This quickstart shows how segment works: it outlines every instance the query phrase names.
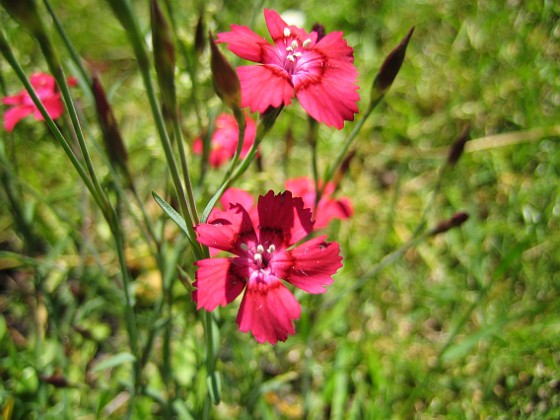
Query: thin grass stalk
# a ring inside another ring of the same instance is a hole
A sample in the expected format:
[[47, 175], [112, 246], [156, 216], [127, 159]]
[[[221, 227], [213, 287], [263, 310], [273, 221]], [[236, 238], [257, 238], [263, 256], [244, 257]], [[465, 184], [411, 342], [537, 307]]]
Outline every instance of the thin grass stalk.
[[82, 76], [84, 80], [89, 81], [90, 77], [88, 73], [85, 69], [83, 65], [82, 61], [79, 55], [73, 45], [69, 37], [68, 37], [49, 0], [43, 0], [44, 3], [49, 13], [52, 18], [56, 28], [61, 38], [69, 53], [72, 60], [76, 65]]
[[[149, 101], [151, 110], [169, 167], [173, 182], [178, 198], [182, 214], [186, 221], [186, 225], [190, 235], [191, 244], [197, 258], [201, 258], [203, 254], [200, 244], [195, 240], [196, 236], [193, 227], [193, 218], [189, 211], [189, 207], [181, 181], [176, 161], [173, 152], [172, 146], [158, 102], [150, 74], [150, 63], [143, 37], [142, 36], [135, 16], [128, 1], [124, 0], [108, 0], [115, 14], [125, 29], [134, 51]], [[190, 207], [195, 207], [193, 203]]]
[[106, 210], [104, 202], [94, 187], [92, 182], [85, 170], [73, 151], [68, 140], [63, 136], [58, 127], [51, 118], [29, 82], [25, 73], [19, 64], [7, 42], [3, 32], [0, 29], [0, 49], [6, 60], [15, 72], [29, 94], [34, 104], [38, 109], [44, 119], [47, 126], [66, 154], [82, 180], [94, 198], [101, 210], [105, 213]]

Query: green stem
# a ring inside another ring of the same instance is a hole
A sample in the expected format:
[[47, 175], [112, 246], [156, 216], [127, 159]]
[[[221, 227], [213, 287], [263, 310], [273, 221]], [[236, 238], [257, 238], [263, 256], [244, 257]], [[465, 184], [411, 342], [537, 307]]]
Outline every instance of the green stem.
[[57, 30], [70, 54], [71, 58], [78, 68], [84, 80], [89, 81], [90, 79], [88, 72], [84, 68], [82, 61], [79, 55], [73, 45], [69, 37], [68, 37], [49, 0], [43, 0], [45, 5], [55, 24]]
[[254, 143], [253, 144], [245, 157], [231, 173], [222, 182], [221, 186], [210, 200], [205, 208], [202, 217], [202, 222], [206, 221], [212, 209], [228, 187], [244, 173], [255, 159], [258, 151], [258, 148], [265, 135], [269, 132], [283, 108], [279, 107], [271, 110], [266, 115], [262, 115], [258, 125]]
[[90, 192], [101, 209], [104, 210], [105, 206], [103, 200], [97, 191], [82, 165], [74, 153], [67, 139], [63, 136], [58, 127], [54, 122], [48, 113], [29, 82], [23, 70], [19, 64], [7, 42], [3, 32], [0, 29], [0, 49], [7, 62], [9, 63], [29, 94], [32, 100], [44, 119], [47, 126], [66, 154], [82, 180]]
[[194, 217], [190, 214], [189, 209], [171, 144], [171, 143], [158, 102], [150, 75], [150, 62], [142, 35], [135, 16], [128, 1], [124, 0], [109, 0], [110, 5], [126, 31], [135, 53], [143, 81], [147, 94], [159, 137], [162, 144], [173, 182], [178, 198], [181, 212], [186, 221], [187, 229], [189, 232], [194, 252], [199, 257], [203, 255], [202, 248], [194, 238], [196, 238], [193, 226], [193, 221]]
[[382, 101], [383, 95], [374, 101], [369, 103], [368, 107], [347, 138], [334, 163], [325, 173], [323, 180], [323, 184], [318, 191], [316, 199], [317, 203], [321, 198], [328, 182], [332, 180], [347, 154], [350, 147], [353, 143], [364, 124], [375, 108]]

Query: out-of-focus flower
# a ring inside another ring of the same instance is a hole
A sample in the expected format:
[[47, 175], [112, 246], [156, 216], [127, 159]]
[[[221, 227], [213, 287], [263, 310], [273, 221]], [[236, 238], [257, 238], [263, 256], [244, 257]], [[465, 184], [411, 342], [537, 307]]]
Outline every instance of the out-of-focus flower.
[[[43, 73], [34, 73], [30, 78], [30, 82], [49, 115], [53, 120], [58, 118], [62, 115], [64, 108], [60, 94], [57, 89], [55, 80], [51, 75]], [[36, 120], [42, 120], [44, 119], [40, 112], [33, 102], [30, 95], [25, 89], [15, 95], [4, 97], [1, 103], [12, 107], [4, 113], [4, 127], [7, 131], [11, 132], [19, 121], [25, 117], [32, 114]], [[72, 77], [68, 79], [68, 85], [73, 86], [77, 84], [76, 80]]]
[[[350, 200], [344, 197], [337, 199], [331, 197], [336, 186], [332, 183], [327, 183], [326, 187], [317, 205], [316, 211], [314, 216], [315, 220], [314, 229], [320, 229], [326, 227], [331, 220], [336, 219], [346, 219], [353, 215], [353, 211]], [[287, 190], [291, 191], [294, 196], [302, 198], [305, 206], [312, 209], [315, 208], [316, 192], [312, 180], [306, 177], [301, 177], [286, 181], [285, 186]]]
[[204, 259], [196, 262], [197, 270], [193, 297], [198, 309], [214, 310], [218, 306], [224, 306], [230, 303], [245, 290], [237, 317], [237, 323], [241, 332], [251, 332], [257, 341], [274, 344], [278, 341], [285, 341], [288, 336], [295, 333], [293, 321], [299, 318], [301, 311], [299, 304], [282, 280], [309, 293], [316, 294], [325, 292], [325, 287], [333, 282], [332, 277], [342, 265], [337, 242], [326, 243], [324, 235], [294, 246], [311, 232], [313, 227], [310, 210], [305, 208], [301, 198], [294, 198], [289, 190], [276, 195], [271, 190], [265, 195], [259, 197], [257, 205], [257, 220], [252, 220], [246, 208], [240, 204], [231, 204], [228, 210], [213, 212], [207, 223], [200, 224], [195, 228], [201, 244], [232, 253], [233, 257]]
[[339, 129], [343, 128], [345, 120], [352, 121], [358, 110], [356, 103], [359, 99], [358, 88], [356, 81], [358, 74], [353, 62], [353, 50], [343, 38], [343, 32], [333, 32], [326, 35], [319, 40], [317, 32], [308, 33], [303, 29], [287, 24], [276, 11], [265, 9], [264, 14], [267, 26], [273, 41], [273, 45], [245, 26], [231, 25], [231, 32], [219, 33], [217, 37], [219, 42], [228, 44], [228, 49], [240, 57], [261, 64], [237, 67], [237, 71], [241, 84], [242, 106], [249, 106], [252, 112], [257, 111], [263, 114], [270, 106], [275, 108], [290, 104], [294, 94], [307, 112], [318, 121]]
[[[216, 121], [216, 127], [210, 141], [210, 148], [209, 163], [214, 167], [219, 167], [225, 163], [233, 157], [237, 149], [239, 132], [238, 125], [234, 117], [229, 114], [221, 114]], [[245, 157], [254, 142], [256, 133], [256, 122], [248, 116], [246, 116], [246, 126], [240, 158]], [[202, 154], [203, 148], [202, 140], [198, 137], [193, 144], [193, 152], [196, 154]]]

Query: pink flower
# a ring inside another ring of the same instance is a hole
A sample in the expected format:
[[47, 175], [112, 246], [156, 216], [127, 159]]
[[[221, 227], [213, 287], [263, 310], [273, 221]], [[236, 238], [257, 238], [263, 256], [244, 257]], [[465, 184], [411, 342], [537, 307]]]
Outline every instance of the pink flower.
[[[62, 114], [64, 109], [60, 94], [57, 90], [55, 80], [51, 75], [43, 73], [34, 73], [30, 78], [30, 82], [49, 115], [53, 119], [58, 119]], [[2, 99], [2, 103], [13, 107], [4, 113], [4, 126], [7, 131], [11, 132], [19, 121], [32, 113], [36, 120], [43, 120], [41, 113], [34, 104], [27, 90], [23, 90], [16, 95], [6, 97]], [[76, 80], [69, 77], [68, 82], [71, 86], [76, 84]]]
[[249, 106], [252, 112], [256, 111], [263, 113], [269, 107], [279, 107], [283, 104], [288, 105], [295, 94], [302, 106], [313, 118], [327, 125], [342, 129], [345, 120], [352, 121], [358, 110], [356, 103], [359, 99], [357, 81], [357, 71], [353, 63], [353, 50], [342, 37], [343, 32], [332, 32], [319, 39], [317, 32], [313, 31], [309, 34], [303, 29], [285, 23], [278, 13], [272, 10], [264, 9], [266, 23], [274, 44], [270, 44], [264, 39], [245, 26], [231, 25], [231, 32], [220, 33], [216, 36], [219, 42], [228, 44], [228, 49], [240, 57], [261, 64], [238, 67], [237, 71], [241, 83], [242, 97], [242, 106]]
[[[219, 167], [233, 157], [237, 149], [239, 132], [238, 125], [234, 117], [228, 114], [220, 114], [216, 121], [216, 128], [211, 137], [209, 163], [214, 167]], [[248, 116], [246, 116], [246, 127], [241, 154], [241, 158], [245, 157], [254, 142], [256, 133], [256, 122]], [[203, 148], [202, 139], [196, 138], [193, 144], [193, 152], [196, 154], [202, 154]]]
[[325, 236], [315, 238], [294, 246], [311, 232], [313, 227], [310, 210], [305, 208], [301, 198], [293, 198], [289, 191], [276, 195], [271, 191], [258, 199], [256, 220], [252, 221], [247, 209], [240, 204], [231, 204], [228, 210], [213, 212], [207, 223], [200, 224], [195, 228], [201, 244], [232, 253], [232, 257], [203, 259], [196, 262], [197, 270], [193, 297], [198, 309], [214, 310], [218, 306], [224, 306], [232, 302], [245, 290], [237, 317], [237, 323], [241, 332], [251, 332], [257, 341], [274, 344], [278, 341], [285, 341], [288, 336], [295, 333], [293, 321], [299, 318], [301, 310], [298, 302], [282, 280], [309, 293], [316, 294], [325, 292], [325, 287], [333, 282], [332, 276], [342, 266], [338, 243], [325, 243]]
[[[353, 215], [353, 211], [350, 200], [344, 197], [339, 199], [331, 198], [335, 188], [334, 183], [328, 183], [316, 208], [314, 229], [320, 229], [326, 227], [331, 220], [336, 219], [346, 219]], [[286, 181], [285, 185], [286, 189], [290, 190], [294, 195], [302, 198], [305, 206], [313, 209], [315, 206], [316, 192], [312, 180], [306, 177], [301, 177]]]

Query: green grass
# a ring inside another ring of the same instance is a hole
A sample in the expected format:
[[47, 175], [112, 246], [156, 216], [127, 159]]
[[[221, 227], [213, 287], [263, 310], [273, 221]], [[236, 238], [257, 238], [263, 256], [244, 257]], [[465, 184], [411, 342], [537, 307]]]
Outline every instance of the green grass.
[[[553, 2], [506, 2], [389, 1], [265, 2], [264, 7], [301, 10], [309, 28], [317, 20], [329, 31], [342, 30], [354, 50], [360, 77], [361, 110], [365, 109], [371, 83], [384, 58], [412, 26], [416, 27], [399, 76], [358, 137], [356, 155], [338, 194], [351, 197], [356, 212], [352, 219], [331, 224], [328, 237], [340, 243], [345, 263], [325, 295], [296, 294], [303, 308], [296, 335], [275, 346], [257, 344], [251, 336], [239, 332], [235, 323], [238, 303], [217, 311], [220, 332], [217, 368], [222, 380], [222, 403], [212, 409], [211, 418], [469, 418], [559, 418], [560, 324], [558, 305], [560, 290], [560, 151], [559, 147], [560, 95], [560, 8]], [[129, 351], [118, 279], [120, 270], [108, 228], [60, 149], [43, 126], [28, 118], [11, 134], [0, 131], [1, 144], [7, 158], [1, 170], [8, 171], [21, 212], [15, 215], [4, 185], [0, 192], [0, 408], [14, 404], [13, 418], [120, 418], [126, 413], [127, 401], [118, 406], [130, 377], [130, 362], [99, 370], [101, 361]], [[79, 53], [100, 69], [130, 154], [130, 167], [151, 216], [161, 224], [165, 217], [151, 197], [151, 191], [165, 192], [167, 168], [133, 55], [123, 30], [105, 2], [52, 1]], [[165, 396], [173, 394], [175, 415], [201, 417], [206, 400], [205, 339], [202, 322], [185, 287], [173, 277], [174, 306], [161, 317], [163, 324], [143, 376], [147, 390], [135, 400], [134, 418], [165, 415]], [[281, 189], [286, 178], [311, 174], [310, 152], [305, 141], [306, 116], [297, 102], [284, 111], [261, 148], [263, 173], [251, 168], [237, 184], [256, 194]], [[150, 326], [160, 292], [159, 273], [130, 214], [139, 215], [136, 204], [122, 210], [141, 340]], [[228, 30], [230, 23], [249, 24], [260, 34], [266, 34], [260, 4], [210, 1], [205, 7], [208, 28], [215, 32]], [[430, 228], [460, 210], [469, 212], [471, 218], [461, 227], [422, 242], [372, 277], [370, 273], [383, 258], [412, 238], [425, 210]], [[2, 11], [0, 21], [27, 73], [47, 68], [31, 37]], [[79, 88], [73, 90], [86, 122], [92, 155], [107, 188], [111, 186], [92, 103]], [[187, 141], [199, 134], [190, 100], [191, 82], [179, 55], [178, 89]], [[198, 95], [205, 107], [204, 120], [223, 109], [211, 89], [208, 50], [201, 58]], [[349, 122], [342, 132], [320, 126], [320, 166], [323, 170], [353, 126]], [[472, 140], [456, 166], [444, 170], [439, 190], [435, 189], [450, 145], [468, 123]], [[184, 41], [191, 44], [199, 5], [176, 1], [175, 14]], [[186, 240], [168, 223], [166, 261], [173, 267], [173, 251], [186, 249]], [[171, 378], [166, 384], [163, 366], [165, 322], [171, 321]], [[0, 72], [9, 95], [22, 89], [6, 61], [0, 61]], [[510, 145], [498, 145], [493, 134], [522, 132]], [[179, 265], [192, 277], [193, 256], [179, 251]], [[38, 377], [62, 375], [71, 386], [57, 388]], [[295, 141], [288, 163], [283, 163], [288, 128]], [[16, 216], [21, 216], [33, 233], [34, 242], [24, 235]], [[148, 30], [148, 11], [138, 2], [143, 29]], [[222, 173], [209, 175], [207, 185], [217, 185]], [[192, 158], [194, 177], [198, 176], [199, 160]], [[70, 63], [61, 46], [63, 62]]]

